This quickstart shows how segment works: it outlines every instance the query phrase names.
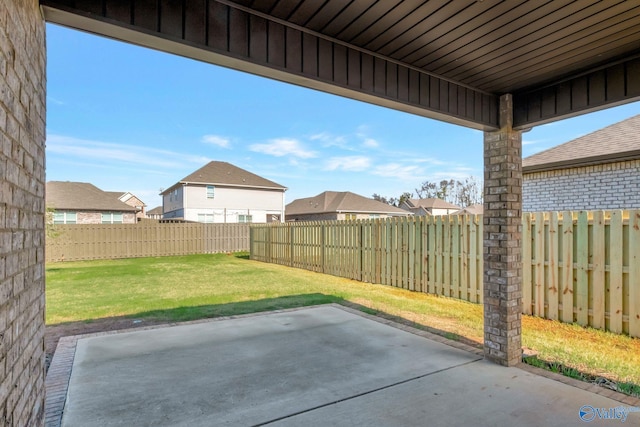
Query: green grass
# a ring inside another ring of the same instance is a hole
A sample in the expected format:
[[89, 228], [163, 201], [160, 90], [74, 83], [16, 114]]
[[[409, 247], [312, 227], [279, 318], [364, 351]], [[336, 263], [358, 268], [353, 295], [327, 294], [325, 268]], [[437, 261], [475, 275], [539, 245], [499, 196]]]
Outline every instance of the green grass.
[[[181, 321], [335, 302], [354, 306], [366, 313], [395, 318], [420, 328], [432, 330], [451, 339], [480, 344], [483, 336], [482, 306], [462, 301], [412, 292], [385, 286], [365, 283], [281, 266], [250, 261], [245, 254], [217, 254], [173, 257], [128, 259], [103, 261], [52, 263], [47, 265], [47, 307], [46, 320], [49, 325], [75, 321], [88, 321], [110, 317], [146, 318], [156, 320]], [[575, 377], [604, 377], [617, 382], [633, 392], [640, 383], [640, 340], [596, 330], [523, 315], [523, 346], [536, 351], [542, 366]]]

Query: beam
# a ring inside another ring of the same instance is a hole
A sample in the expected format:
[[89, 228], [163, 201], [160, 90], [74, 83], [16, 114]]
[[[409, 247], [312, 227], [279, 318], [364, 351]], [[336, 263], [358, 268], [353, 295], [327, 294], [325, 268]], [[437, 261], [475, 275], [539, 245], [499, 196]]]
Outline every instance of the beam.
[[542, 124], [640, 100], [640, 57], [634, 57], [566, 79], [548, 86], [527, 91], [514, 93], [514, 129], [523, 129]]
[[163, 0], [41, 0], [40, 4], [47, 21], [127, 42], [282, 81], [426, 117], [481, 130], [495, 130], [498, 126], [498, 98], [494, 95], [446, 79], [388, 58], [224, 0], [191, 0], [183, 2]]

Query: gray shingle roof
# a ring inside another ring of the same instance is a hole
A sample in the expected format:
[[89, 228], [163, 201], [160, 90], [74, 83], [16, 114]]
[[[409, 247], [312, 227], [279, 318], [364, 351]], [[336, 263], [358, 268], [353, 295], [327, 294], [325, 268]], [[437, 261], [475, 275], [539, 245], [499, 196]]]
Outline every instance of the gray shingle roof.
[[455, 205], [446, 201], [442, 199], [436, 198], [427, 198], [423, 199], [407, 199], [407, 205], [415, 208], [422, 207], [426, 209], [460, 209], [460, 206]]
[[62, 210], [106, 211], [127, 212], [136, 212], [136, 208], [128, 205], [122, 202], [114, 195], [101, 190], [90, 183], [62, 181], [49, 181], [46, 185], [46, 205], [55, 209]]
[[147, 215], [162, 215], [163, 213], [163, 208], [162, 206], [158, 206], [148, 211], [147, 210]]
[[460, 210], [453, 212], [452, 215], [479, 215], [483, 214], [483, 205], [481, 204], [474, 204], [476, 205], [471, 205], [464, 208]]
[[[223, 185], [243, 187], [264, 188], [279, 189], [286, 190], [286, 187], [245, 170], [226, 162], [218, 161], [212, 161], [180, 180], [177, 184], [184, 183], [193, 183], [215, 185]], [[168, 191], [176, 185], [176, 184], [163, 192], [164, 193]]]
[[617, 161], [640, 159], [640, 114], [632, 117], [557, 146], [551, 148], [523, 159], [523, 172], [529, 172], [558, 169], [606, 163]]
[[409, 213], [404, 210], [373, 199], [367, 198], [351, 192], [342, 192], [326, 191], [314, 197], [297, 199], [286, 205], [285, 210], [286, 215], [316, 214], [321, 213], [342, 212], [359, 213], [357, 212], [399, 215], [406, 215]]

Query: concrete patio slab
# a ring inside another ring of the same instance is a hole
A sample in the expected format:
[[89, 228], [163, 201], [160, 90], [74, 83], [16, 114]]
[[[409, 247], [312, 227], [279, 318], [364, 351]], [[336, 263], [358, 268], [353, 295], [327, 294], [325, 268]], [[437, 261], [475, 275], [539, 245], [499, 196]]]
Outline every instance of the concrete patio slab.
[[[279, 425], [338, 426], [493, 425], [501, 426], [584, 425], [578, 413], [581, 407], [612, 408], [625, 406], [620, 402], [514, 368], [505, 368], [484, 361], [481, 356], [367, 318], [353, 311], [330, 305], [274, 313], [78, 339], [62, 419], [62, 426], [146, 426]], [[629, 413], [628, 425], [640, 424], [640, 413]]]

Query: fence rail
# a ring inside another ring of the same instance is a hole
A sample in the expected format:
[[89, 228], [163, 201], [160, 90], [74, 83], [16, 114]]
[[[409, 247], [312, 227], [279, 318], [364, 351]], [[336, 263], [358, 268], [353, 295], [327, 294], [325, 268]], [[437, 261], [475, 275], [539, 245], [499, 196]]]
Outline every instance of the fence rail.
[[[482, 216], [467, 215], [405, 218], [363, 221], [325, 221], [296, 223], [253, 225], [251, 229], [250, 248], [252, 259], [295, 267], [357, 280], [398, 287], [414, 291], [456, 298], [477, 303], [482, 302], [483, 262], [483, 237]], [[640, 337], [640, 211], [583, 211], [524, 214], [522, 222], [523, 313]]]
[[98, 224], [76, 225], [56, 225], [54, 231], [55, 237], [46, 239], [46, 261], [66, 261], [181, 255], [224, 252], [245, 251], [249, 249], [249, 224], [213, 224], [191, 223], [161, 223], [148, 221], [135, 224]]

